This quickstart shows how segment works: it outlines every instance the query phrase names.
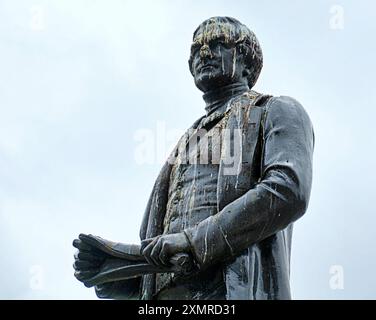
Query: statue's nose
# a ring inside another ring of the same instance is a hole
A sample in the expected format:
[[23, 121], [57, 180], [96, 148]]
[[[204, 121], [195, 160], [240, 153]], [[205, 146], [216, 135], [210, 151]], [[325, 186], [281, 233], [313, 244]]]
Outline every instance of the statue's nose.
[[212, 53], [209, 46], [206, 44], [202, 46], [200, 50], [200, 56], [201, 58], [212, 57]]

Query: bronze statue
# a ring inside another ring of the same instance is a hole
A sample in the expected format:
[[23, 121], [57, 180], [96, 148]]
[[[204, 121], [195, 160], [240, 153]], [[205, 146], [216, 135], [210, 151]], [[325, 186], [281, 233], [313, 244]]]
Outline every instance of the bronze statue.
[[81, 235], [72, 243], [77, 249], [74, 266], [76, 278], [89, 287], [94, 286], [98, 298], [154, 299], [290, 299], [289, 275], [291, 242], [293, 223], [305, 213], [309, 201], [312, 177], [312, 157], [314, 145], [314, 133], [309, 117], [301, 105], [291, 97], [272, 97], [252, 90], [262, 69], [263, 55], [257, 38], [247, 27], [235, 19], [227, 17], [214, 17], [203, 22], [194, 33], [189, 66], [196, 85], [204, 94], [206, 114], [195, 122], [180, 140], [158, 176], [147, 205], [140, 231], [141, 246], [116, 243], [90, 235]]

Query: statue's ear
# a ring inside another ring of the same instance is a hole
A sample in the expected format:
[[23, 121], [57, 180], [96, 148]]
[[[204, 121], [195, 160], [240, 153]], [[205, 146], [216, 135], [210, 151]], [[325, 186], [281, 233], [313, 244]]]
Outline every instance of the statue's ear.
[[242, 43], [237, 44], [238, 53], [241, 55], [245, 56], [243, 57], [245, 58], [248, 54], [249, 49], [248, 48], [244, 43], [245, 42], [240, 42]]
[[252, 72], [252, 70], [247, 62], [249, 52], [249, 48], [242, 42], [237, 45], [238, 59], [242, 59], [245, 67], [243, 72], [243, 76], [248, 78]]
[[192, 57], [190, 57], [188, 61], [189, 67], [190, 73], [191, 71], [192, 76], [194, 76], [192, 63], [193, 61], [192, 62]]
[[251, 73], [251, 69], [250, 71], [249, 68], [245, 68], [243, 71], [243, 77], [248, 78]]

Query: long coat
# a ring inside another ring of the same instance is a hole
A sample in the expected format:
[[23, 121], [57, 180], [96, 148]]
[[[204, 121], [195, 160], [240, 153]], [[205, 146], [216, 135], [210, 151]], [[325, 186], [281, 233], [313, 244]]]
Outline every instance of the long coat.
[[[310, 196], [312, 177], [312, 158], [314, 146], [314, 135], [311, 121], [302, 106], [295, 100], [289, 97], [271, 97], [250, 91], [241, 96], [231, 100], [223, 117], [224, 128], [229, 130], [240, 129], [242, 133], [241, 146], [241, 162], [236, 174], [226, 174], [227, 162], [221, 161], [219, 171], [217, 190], [218, 213], [204, 220], [196, 226], [185, 231], [190, 241], [196, 262], [200, 268], [204, 269], [215, 263], [222, 262], [227, 293], [226, 298], [247, 300], [260, 299], [290, 299], [290, 257], [293, 222], [300, 218], [306, 211]], [[171, 162], [166, 162], [157, 178], [146, 209], [140, 231], [141, 240], [162, 234], [162, 224], [167, 205]], [[155, 289], [155, 275], [143, 276], [139, 290], [131, 290], [135, 298], [152, 299]], [[222, 151], [231, 147], [227, 143], [236, 143], [232, 136], [232, 140], [222, 143]], [[198, 120], [193, 127], [197, 126]]]

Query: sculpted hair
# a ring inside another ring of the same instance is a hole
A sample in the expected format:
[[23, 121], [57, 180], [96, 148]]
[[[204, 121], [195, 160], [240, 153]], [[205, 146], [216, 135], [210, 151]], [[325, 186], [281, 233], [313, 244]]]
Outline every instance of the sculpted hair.
[[[248, 84], [251, 89], [254, 86], [261, 72], [263, 64], [263, 56], [260, 44], [254, 33], [246, 26], [234, 18], [228, 17], [212, 17], [200, 24], [193, 34], [193, 44], [200, 44], [207, 43], [211, 40], [220, 37], [224, 39], [227, 43], [235, 45], [240, 53], [244, 56], [246, 67], [249, 72], [248, 79]], [[189, 61], [189, 65], [192, 75], [192, 65], [193, 57], [191, 53]]]

